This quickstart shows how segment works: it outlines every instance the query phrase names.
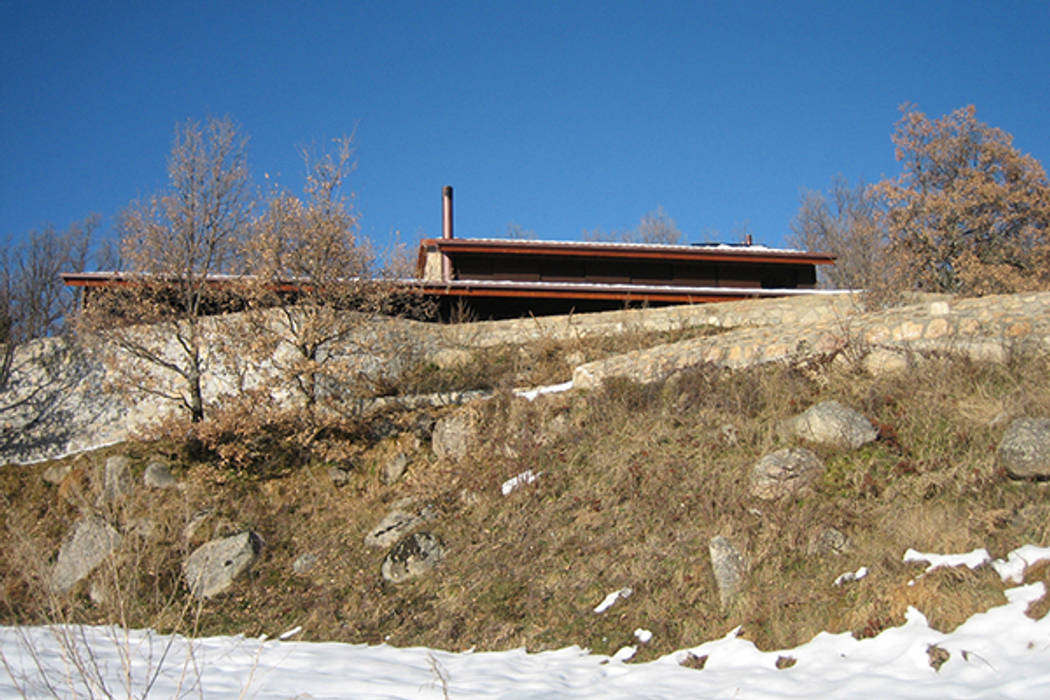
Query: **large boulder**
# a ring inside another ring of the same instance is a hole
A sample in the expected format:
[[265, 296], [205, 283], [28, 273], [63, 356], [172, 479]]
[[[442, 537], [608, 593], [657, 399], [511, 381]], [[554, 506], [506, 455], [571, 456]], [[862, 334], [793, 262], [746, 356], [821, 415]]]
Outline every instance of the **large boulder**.
[[998, 464], [1013, 478], [1045, 479], [1050, 478], [1050, 418], [1033, 418], [1024, 417], [1013, 420], [1006, 430], [997, 449]]
[[752, 469], [751, 482], [751, 493], [757, 497], [768, 500], [783, 497], [797, 492], [817, 479], [825, 471], [825, 466], [813, 452], [804, 448], [786, 448], [762, 457]]
[[847, 449], [854, 449], [875, 440], [878, 434], [877, 430], [867, 418], [858, 412], [836, 401], [826, 401], [813, 406], [790, 421], [791, 430], [800, 438], [814, 443]]
[[381, 565], [381, 574], [385, 580], [396, 584], [423, 575], [435, 567], [444, 557], [444, 549], [440, 540], [430, 533], [420, 532], [408, 536], [399, 541], [388, 553]]
[[712, 568], [718, 589], [721, 605], [724, 610], [740, 590], [743, 584], [747, 567], [746, 559], [728, 538], [720, 535], [712, 538], [709, 543], [709, 551]]
[[100, 518], [88, 517], [78, 522], [71, 537], [61, 546], [52, 575], [51, 586], [58, 593], [65, 593], [94, 570], [100, 564], [120, 545], [121, 536], [114, 528]]
[[192, 594], [200, 598], [207, 598], [226, 590], [237, 576], [248, 569], [261, 551], [262, 541], [260, 537], [251, 531], [245, 531], [235, 535], [210, 541], [195, 549], [183, 564], [183, 576]]

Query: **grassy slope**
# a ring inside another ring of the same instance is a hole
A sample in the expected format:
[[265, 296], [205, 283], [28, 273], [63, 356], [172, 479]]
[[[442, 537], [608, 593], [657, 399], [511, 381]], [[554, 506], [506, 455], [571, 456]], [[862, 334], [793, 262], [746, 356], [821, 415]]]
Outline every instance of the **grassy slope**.
[[[42, 483], [39, 466], [0, 469], [4, 538], [0, 568], [3, 623], [69, 619], [195, 630], [198, 634], [276, 634], [300, 624], [305, 638], [450, 648], [549, 648], [577, 644], [607, 653], [630, 641], [637, 626], [656, 634], [638, 656], [643, 659], [723, 635], [737, 624], [764, 649], [800, 644], [822, 629], [868, 635], [901, 622], [907, 605], [917, 605], [935, 625], [948, 630], [977, 610], [1002, 602], [1002, 585], [990, 571], [949, 570], [916, 579], [921, 567], [900, 562], [906, 547], [949, 553], [987, 546], [995, 557], [1022, 543], [1050, 544], [1048, 484], [1013, 482], [997, 471], [993, 451], [1010, 417], [1050, 414], [1049, 361], [1044, 357], [1015, 357], [1004, 366], [935, 359], [904, 375], [875, 379], [836, 364], [802, 370], [777, 366], [736, 373], [700, 367], [656, 386], [610, 381], [600, 391], [543, 397], [532, 404], [503, 393], [476, 407], [483, 441], [459, 464], [438, 460], [424, 447], [399, 483], [384, 486], [378, 468], [391, 445], [362, 439], [348, 485], [333, 488], [324, 463], [272, 470], [268, 478], [238, 473], [213, 461], [187, 461], [168, 443], [127, 445], [69, 459], [75, 469], [60, 488]], [[115, 450], [140, 459], [167, 452], [184, 486], [179, 492], [141, 490], [107, 515], [127, 533], [119, 555], [93, 575], [95, 603], [87, 582], [62, 601], [47, 596], [46, 573], [66, 530], [84, 511], [94, 511], [94, 468]], [[818, 401], [833, 398], [854, 407], [882, 425], [882, 440], [851, 452], [819, 450], [829, 469], [815, 489], [781, 502], [763, 502], [748, 495], [748, 472], [760, 455], [795, 442], [781, 434], [779, 423]], [[384, 552], [364, 547], [363, 537], [399, 498], [431, 505], [439, 516], [425, 527], [442, 538], [450, 554], [433, 576], [397, 586], [382, 583], [378, 570]], [[199, 542], [248, 526], [267, 542], [261, 560], [230, 592], [195, 607], [179, 580], [179, 562]], [[509, 368], [505, 382], [554, 381], [565, 353], [592, 356], [596, 349], [547, 345], [526, 350], [486, 351], [483, 366]], [[751, 564], [747, 587], [728, 610], [721, 610], [708, 556], [708, 539], [725, 534], [745, 550]], [[808, 555], [807, 543], [826, 526], [848, 533], [853, 547], [842, 555]], [[535, 483], [504, 497], [499, 484], [526, 469], [544, 473]], [[591, 611], [607, 593], [628, 585], [635, 594], [600, 616]], [[422, 380], [436, 386], [465, 381], [466, 374], [429, 369]], [[835, 588], [833, 579], [864, 565], [872, 572], [863, 581]], [[318, 564], [306, 574], [293, 574], [292, 562], [305, 551], [318, 554]], [[385, 419], [404, 426], [406, 444], [420, 417], [394, 414]], [[479, 383], [501, 383], [496, 373]]]

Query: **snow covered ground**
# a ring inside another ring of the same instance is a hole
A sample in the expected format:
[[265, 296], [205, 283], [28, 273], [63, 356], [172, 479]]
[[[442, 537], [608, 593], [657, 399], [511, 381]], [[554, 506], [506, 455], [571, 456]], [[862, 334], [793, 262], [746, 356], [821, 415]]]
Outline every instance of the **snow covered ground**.
[[[523, 651], [456, 653], [426, 649], [220, 637], [195, 639], [107, 627], [0, 627], [0, 643], [5, 673], [0, 673], [0, 697], [133, 697], [368, 698], [762, 698], [836, 697], [849, 698], [1050, 698], [1050, 615], [1036, 622], [1023, 614], [1029, 603], [1044, 595], [1042, 583], [1008, 588], [1007, 604], [976, 615], [948, 635], [931, 629], [921, 613], [911, 608], [905, 625], [864, 640], [823, 633], [798, 648], [764, 653], [735, 634], [646, 663], [623, 663], [627, 649], [607, 658], [576, 647], [529, 655]], [[1013, 580], [1019, 567], [1050, 556], [1050, 548], [1025, 547], [992, 564], [1005, 580]], [[940, 566], [974, 562], [981, 554], [959, 555], [957, 561], [909, 551], [909, 558]], [[931, 645], [949, 654], [937, 671], [930, 665]], [[679, 665], [689, 654], [707, 659], [702, 671]], [[779, 657], [792, 657], [795, 665], [778, 670]], [[635, 631], [640, 643], [647, 635], [641, 630]]]

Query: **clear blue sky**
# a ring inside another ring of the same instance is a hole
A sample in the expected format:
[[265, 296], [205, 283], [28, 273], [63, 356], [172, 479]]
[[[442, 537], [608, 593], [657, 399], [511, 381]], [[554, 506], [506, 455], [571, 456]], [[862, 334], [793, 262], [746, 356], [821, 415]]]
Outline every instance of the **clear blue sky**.
[[835, 174], [872, 181], [898, 172], [890, 137], [901, 103], [912, 102], [932, 117], [973, 102], [979, 119], [1013, 133], [1016, 146], [1050, 166], [1050, 2], [265, 2], [63, 2], [0, 0], [0, 236], [14, 240], [49, 223], [62, 228], [94, 211], [103, 216], [107, 232], [120, 208], [163, 187], [174, 126], [188, 119], [230, 114], [249, 137], [252, 172], [260, 183], [265, 172], [297, 190], [303, 178], [297, 148], [356, 131], [358, 167], [351, 181], [364, 230], [381, 248], [396, 229], [407, 242], [440, 234], [440, 187], [454, 185], [457, 236], [501, 236], [512, 221], [544, 238], [577, 239], [585, 229], [629, 229], [648, 211], [662, 205], [690, 240], [733, 239], [746, 227], [761, 244], [782, 245], [803, 189], [826, 189]]

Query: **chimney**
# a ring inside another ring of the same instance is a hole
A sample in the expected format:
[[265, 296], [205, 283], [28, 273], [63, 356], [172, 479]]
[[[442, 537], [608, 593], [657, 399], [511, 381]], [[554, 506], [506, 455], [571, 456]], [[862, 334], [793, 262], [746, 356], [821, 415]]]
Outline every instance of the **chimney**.
[[[450, 186], [444, 186], [443, 192], [442, 240], [450, 240], [453, 238], [453, 222], [452, 199], [453, 188]], [[451, 278], [452, 274], [451, 269], [451, 259], [447, 253], [442, 253], [442, 282], [448, 282]]]
[[442, 239], [453, 239], [453, 220], [452, 203], [453, 189], [450, 185], [443, 188], [443, 220]]
[[753, 242], [752, 236], [750, 233], [746, 233], [748, 234], [745, 234], [744, 244], [749, 247], [752, 246]]

